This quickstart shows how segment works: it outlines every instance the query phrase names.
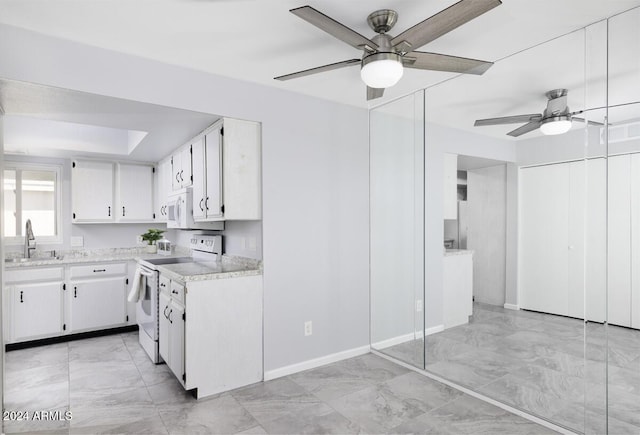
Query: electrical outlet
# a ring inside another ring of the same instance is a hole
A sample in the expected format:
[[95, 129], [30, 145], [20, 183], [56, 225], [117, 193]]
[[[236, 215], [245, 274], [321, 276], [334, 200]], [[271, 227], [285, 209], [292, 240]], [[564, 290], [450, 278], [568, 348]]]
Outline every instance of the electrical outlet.
[[84, 240], [83, 236], [72, 236], [71, 239], [71, 246], [74, 247], [83, 247], [84, 245]]
[[254, 252], [257, 250], [257, 241], [255, 237], [250, 237], [248, 240], [248, 244], [247, 249]]
[[305, 336], [309, 336], [312, 335], [312, 321], [306, 321], [304, 324], [304, 334]]
[[418, 312], [422, 312], [423, 308], [423, 301], [421, 300], [417, 300], [416, 303], [416, 311]]

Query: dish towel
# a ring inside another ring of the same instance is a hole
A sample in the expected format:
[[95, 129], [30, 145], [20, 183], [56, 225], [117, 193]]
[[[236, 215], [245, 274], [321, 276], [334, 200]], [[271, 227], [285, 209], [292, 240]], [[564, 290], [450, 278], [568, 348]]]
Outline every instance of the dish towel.
[[127, 298], [129, 302], [137, 302], [144, 297], [144, 289], [141, 284], [142, 279], [141, 278], [141, 271], [139, 267], [137, 267], [134, 276], [131, 289]]

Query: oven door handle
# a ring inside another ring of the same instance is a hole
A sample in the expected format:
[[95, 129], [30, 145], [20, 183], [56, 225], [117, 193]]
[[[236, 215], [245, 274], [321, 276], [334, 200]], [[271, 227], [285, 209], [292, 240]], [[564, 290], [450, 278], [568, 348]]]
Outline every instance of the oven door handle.
[[150, 277], [154, 276], [154, 272], [153, 271], [149, 271], [141, 268], [140, 270], [140, 274], [145, 276]]

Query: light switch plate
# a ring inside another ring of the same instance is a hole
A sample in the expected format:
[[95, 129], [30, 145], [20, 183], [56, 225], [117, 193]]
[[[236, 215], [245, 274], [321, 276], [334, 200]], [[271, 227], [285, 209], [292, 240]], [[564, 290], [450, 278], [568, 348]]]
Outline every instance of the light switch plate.
[[71, 239], [71, 246], [74, 247], [83, 247], [84, 245], [84, 240], [83, 236], [72, 236]]

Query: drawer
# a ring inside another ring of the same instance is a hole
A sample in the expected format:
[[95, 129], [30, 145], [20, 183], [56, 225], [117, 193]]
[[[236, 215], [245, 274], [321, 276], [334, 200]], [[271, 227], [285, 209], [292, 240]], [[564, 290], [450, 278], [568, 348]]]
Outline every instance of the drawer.
[[127, 272], [126, 263], [112, 263], [108, 264], [97, 264], [91, 265], [73, 266], [69, 268], [70, 274], [70, 279], [74, 280], [82, 278], [99, 278], [107, 276], [125, 276]]
[[165, 276], [161, 275], [160, 274], [159, 281], [159, 287], [160, 291], [165, 293], [170, 296], [171, 283], [170, 279]]
[[184, 292], [185, 288], [182, 284], [172, 281], [171, 282], [171, 297], [179, 303], [184, 305]]
[[24, 282], [47, 281], [62, 281], [64, 278], [64, 269], [61, 267], [56, 267], [52, 268], [21, 268], [18, 270], [5, 270], [5, 283]]

